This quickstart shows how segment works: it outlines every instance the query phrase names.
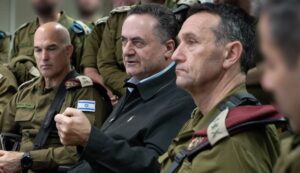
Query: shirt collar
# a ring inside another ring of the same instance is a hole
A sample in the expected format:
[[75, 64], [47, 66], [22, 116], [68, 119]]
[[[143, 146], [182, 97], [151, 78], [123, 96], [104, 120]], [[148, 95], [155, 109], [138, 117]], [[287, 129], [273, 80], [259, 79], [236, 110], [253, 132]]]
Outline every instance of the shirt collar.
[[[175, 62], [173, 62], [170, 64], [165, 68], [159, 72], [153, 75], [141, 80], [139, 80], [133, 77], [129, 79], [126, 83], [128, 83], [136, 85], [149, 81], [153, 80], [153, 79], [157, 78], [162, 75], [168, 71], [174, 66], [175, 66]], [[128, 88], [127, 86], [128, 91], [131, 92], [135, 89], [129, 86]]]
[[151, 76], [144, 79], [139, 82], [140, 83], [146, 82], [156, 78], [162, 75], [172, 68], [174, 65], [175, 67], [175, 62], [173, 62], [166, 67], [166, 68], [159, 72]]
[[245, 92], [247, 92], [246, 87], [245, 83], [241, 84], [232, 89], [222, 100], [209, 111], [207, 115], [203, 115], [199, 109], [198, 106], [192, 114], [191, 118], [194, 119], [196, 119], [200, 122], [195, 122], [198, 124], [194, 126], [193, 130], [195, 131], [205, 127], [217, 116], [220, 111], [218, 108], [219, 104], [222, 102], [226, 101], [232, 96], [238, 93]]
[[[175, 82], [176, 78], [175, 71], [175, 62], [173, 62], [161, 71], [151, 76], [140, 81], [133, 78], [129, 79], [126, 83], [125, 86], [127, 86], [129, 92], [131, 92], [136, 88], [139, 92], [141, 96], [144, 100], [148, 100], [163, 88], [170, 84], [170, 83]], [[135, 87], [131, 86], [134, 85], [135, 85]]]

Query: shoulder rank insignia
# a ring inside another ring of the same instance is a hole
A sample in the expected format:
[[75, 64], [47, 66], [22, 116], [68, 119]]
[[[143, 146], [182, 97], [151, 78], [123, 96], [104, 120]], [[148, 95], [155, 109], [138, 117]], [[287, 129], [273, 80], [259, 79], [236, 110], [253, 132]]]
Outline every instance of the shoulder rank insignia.
[[2, 76], [4, 75], [0, 74], [0, 80], [4, 77]]
[[71, 26], [71, 30], [78, 34], [82, 34], [83, 35], [92, 33], [91, 32], [91, 30], [87, 25], [80, 21], [76, 20], [76, 22], [75, 20]]
[[107, 21], [109, 17], [107, 16], [105, 17], [103, 17], [99, 19], [95, 22], [96, 25], [100, 25], [101, 24], [106, 23], [106, 21]]
[[5, 32], [1, 31], [0, 32], [0, 39], [4, 39], [6, 36]]
[[93, 86], [93, 82], [89, 77], [85, 76], [76, 76], [78, 77], [69, 80], [65, 82], [65, 85], [67, 89], [78, 88], [78, 87], [82, 88], [90, 86]]
[[207, 129], [207, 136], [210, 144], [213, 146], [219, 141], [224, 138], [230, 135], [228, 131], [225, 123], [227, 115], [228, 115], [229, 111], [229, 109], [227, 108], [218, 115], [209, 125]]
[[135, 6], [119, 6], [121, 7], [117, 7], [113, 9], [110, 13], [112, 14], [119, 13], [127, 12], [133, 7]]
[[38, 69], [34, 66], [32, 66], [29, 71], [29, 73], [35, 77], [40, 77], [40, 73]]
[[179, 0], [177, 3], [177, 5], [184, 5], [182, 4], [186, 5], [191, 6], [196, 3], [199, 3], [199, 0]]
[[29, 24], [29, 22], [22, 24], [16, 31], [16, 32], [28, 26]]

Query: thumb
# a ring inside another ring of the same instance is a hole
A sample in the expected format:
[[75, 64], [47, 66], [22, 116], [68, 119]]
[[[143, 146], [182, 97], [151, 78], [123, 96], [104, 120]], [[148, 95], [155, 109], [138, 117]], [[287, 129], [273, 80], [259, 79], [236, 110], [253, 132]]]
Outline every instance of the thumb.
[[72, 117], [77, 116], [79, 110], [78, 110], [74, 108], [67, 108], [63, 114], [64, 115], [68, 117]]
[[74, 108], [68, 108], [64, 111], [63, 115], [67, 116], [68, 117], [76, 117], [80, 116], [81, 113], [82, 115], [82, 111], [79, 110]]
[[62, 123], [64, 118], [64, 115], [62, 114], [57, 114], [54, 118], [55, 122], [58, 123]]

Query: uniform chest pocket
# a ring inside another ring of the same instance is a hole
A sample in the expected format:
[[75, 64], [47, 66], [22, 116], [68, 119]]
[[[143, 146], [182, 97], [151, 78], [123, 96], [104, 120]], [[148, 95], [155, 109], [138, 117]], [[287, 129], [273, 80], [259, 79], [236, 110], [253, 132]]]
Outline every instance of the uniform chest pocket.
[[32, 109], [18, 108], [16, 112], [15, 119], [16, 122], [27, 122], [32, 120], [35, 110], [34, 108]]

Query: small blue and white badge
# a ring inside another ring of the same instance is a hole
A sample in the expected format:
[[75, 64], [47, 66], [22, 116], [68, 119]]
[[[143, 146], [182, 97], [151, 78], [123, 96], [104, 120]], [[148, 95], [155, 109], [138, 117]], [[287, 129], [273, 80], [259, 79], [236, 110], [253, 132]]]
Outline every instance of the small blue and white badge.
[[84, 112], [95, 112], [96, 110], [96, 101], [86, 100], [79, 100], [77, 104], [77, 109], [78, 109]]

